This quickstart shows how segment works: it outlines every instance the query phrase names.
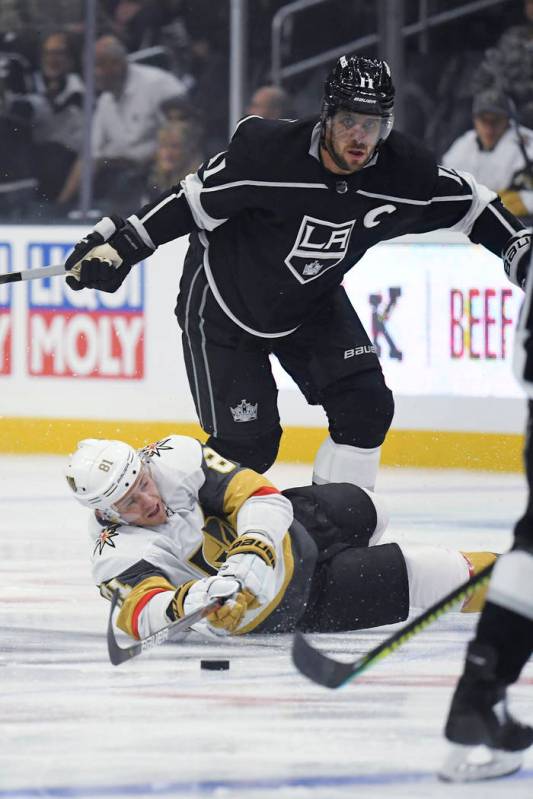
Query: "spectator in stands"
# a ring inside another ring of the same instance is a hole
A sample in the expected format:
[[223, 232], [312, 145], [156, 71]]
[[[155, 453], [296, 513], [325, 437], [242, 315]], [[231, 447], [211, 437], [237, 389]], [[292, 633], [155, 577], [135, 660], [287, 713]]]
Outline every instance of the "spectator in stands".
[[520, 122], [533, 129], [533, 0], [524, 0], [525, 24], [511, 27], [502, 34], [495, 47], [487, 50], [484, 58], [473, 79], [472, 85], [475, 93], [487, 88], [492, 87], [502, 90], [509, 94], [516, 105]]
[[442, 161], [444, 166], [471, 173], [479, 182], [498, 192], [507, 208], [518, 217], [527, 217], [533, 214], [533, 131], [517, 124], [512, 120], [508, 97], [491, 88], [475, 96], [473, 104], [473, 129], [468, 131], [458, 138], [444, 155]]
[[74, 71], [74, 58], [69, 36], [65, 31], [59, 31], [44, 37], [41, 49], [41, 69], [34, 74], [35, 89], [32, 98], [34, 105], [33, 135], [35, 160], [35, 173], [38, 180], [38, 196], [54, 203], [61, 191], [72, 166], [81, 148], [83, 135], [83, 103], [84, 87], [81, 78]]
[[[38, 37], [37, 42], [43, 34], [47, 34], [59, 29], [65, 30], [71, 33], [83, 34], [86, 6], [86, 0], [0, 0], [0, 31], [8, 31], [31, 39]], [[109, 18], [99, 1], [96, 5], [96, 21], [98, 29], [102, 30], [109, 25]]]
[[194, 121], [202, 128], [204, 123], [199, 110], [190, 100], [187, 96], [180, 95], [165, 100], [161, 105], [162, 110], [166, 121]]
[[[25, 213], [34, 196], [36, 182], [32, 168], [32, 150], [31, 123], [33, 116], [33, 107], [29, 97], [32, 85], [31, 70], [30, 63], [16, 50], [16, 37], [7, 37], [0, 44], [0, 141], [3, 145], [0, 149], [0, 218], [7, 220], [19, 220], [21, 213]], [[15, 46], [12, 51], [10, 45]]]
[[160, 32], [163, 27], [174, 19], [179, 13], [181, 5], [181, 0], [116, 0], [109, 9], [112, 29], [119, 38], [123, 41], [129, 52], [133, 52], [143, 48], [154, 46], [159, 43]]
[[154, 200], [164, 191], [172, 187], [190, 173], [195, 172], [205, 158], [205, 154], [202, 149], [202, 132], [197, 123], [191, 121], [175, 120], [166, 122], [161, 128], [158, 135], [158, 144], [152, 169], [150, 173], [144, 202], [150, 202]]
[[[155, 151], [157, 142], [157, 132], [164, 119], [161, 105], [166, 99], [184, 94], [185, 90], [180, 81], [170, 73], [154, 67], [128, 63], [126, 48], [115, 36], [106, 35], [98, 39], [95, 45], [95, 82], [97, 90], [101, 92], [97, 102], [92, 129], [92, 151], [95, 162], [95, 182], [94, 195], [99, 205], [104, 211], [107, 203], [120, 213], [124, 206], [131, 207], [131, 196], [138, 193], [145, 182], [147, 169]], [[66, 185], [59, 198], [60, 203], [65, 204], [73, 200], [79, 187], [81, 165], [79, 159], [74, 166]]]
[[265, 85], [258, 88], [251, 97], [250, 102], [246, 110], [246, 114], [251, 115], [257, 115], [267, 119], [291, 118], [291, 102], [289, 94], [282, 88], [274, 85]]
[[[229, 76], [228, 52], [221, 38], [222, 31], [215, 24], [218, 17], [203, 19], [190, 15], [187, 30], [190, 38], [189, 71], [192, 82], [190, 93], [190, 100], [196, 106], [201, 117], [205, 122], [206, 152], [215, 153], [226, 149], [228, 140], [228, 116]], [[216, 4], [211, 3], [209, 7], [220, 6], [227, 7], [226, 3]], [[208, 17], [210, 12], [206, 10]]]

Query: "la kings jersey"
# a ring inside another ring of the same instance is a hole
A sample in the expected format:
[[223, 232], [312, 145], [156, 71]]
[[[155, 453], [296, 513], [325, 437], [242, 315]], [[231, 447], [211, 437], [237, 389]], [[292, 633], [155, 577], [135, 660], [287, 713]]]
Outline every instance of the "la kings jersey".
[[393, 131], [367, 166], [353, 175], [336, 175], [323, 168], [319, 156], [320, 125], [315, 121], [266, 120], [250, 116], [241, 121], [227, 151], [216, 155], [169, 193], [130, 218], [146, 241], [156, 246], [194, 230], [185, 268], [190, 282], [193, 270], [204, 269], [215, 299], [230, 319], [252, 334], [269, 337], [283, 336], [292, 332], [322, 304], [325, 296], [339, 286], [345, 273], [358, 262], [370, 246], [403, 234], [424, 232], [444, 228], [463, 232], [498, 255], [511, 235], [523, 226], [503, 208], [494, 192], [478, 184], [470, 175], [439, 167], [430, 153], [406, 136]]
[[[177, 588], [191, 581], [216, 574], [235, 538], [248, 531], [258, 531], [257, 521], [273, 545], [276, 553], [275, 576], [275, 597], [268, 605], [247, 611], [237, 631], [238, 635], [247, 632], [262, 624], [267, 630], [280, 623], [280, 616], [294, 624], [294, 614], [300, 615], [305, 608], [308, 578], [314, 565], [315, 548], [300, 524], [292, 522], [292, 508], [265, 477], [221, 457], [211, 449], [188, 437], [173, 435], [141, 451], [165, 505], [168, 520], [163, 524], [151, 527], [112, 524], [104, 527], [93, 513], [90, 522], [90, 544], [93, 576], [103, 596], [110, 598], [115, 590], [119, 590], [123, 607], [117, 620], [120, 627], [135, 637], [150, 634], [170, 621], [165, 614]], [[149, 603], [153, 603], [150, 613], [145, 612]]]

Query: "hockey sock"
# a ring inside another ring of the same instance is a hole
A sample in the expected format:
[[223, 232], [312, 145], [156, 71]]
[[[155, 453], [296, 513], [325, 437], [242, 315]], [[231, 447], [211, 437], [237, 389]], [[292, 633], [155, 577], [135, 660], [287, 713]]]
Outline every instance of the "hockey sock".
[[410, 607], [427, 608], [433, 604], [469, 578], [469, 570], [468, 563], [460, 552], [443, 548], [428, 546], [414, 546], [402, 544], [400, 547], [405, 559], [409, 583]]
[[379, 463], [381, 447], [365, 448], [342, 444], [337, 444], [329, 436], [321, 445], [315, 457], [313, 475], [313, 483], [320, 484], [335, 482], [348, 482], [370, 490], [374, 489]]

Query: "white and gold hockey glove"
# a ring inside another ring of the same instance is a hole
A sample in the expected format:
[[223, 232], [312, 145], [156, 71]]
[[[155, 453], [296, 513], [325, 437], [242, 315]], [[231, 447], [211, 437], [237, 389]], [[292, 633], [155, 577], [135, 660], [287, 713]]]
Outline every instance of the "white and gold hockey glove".
[[229, 549], [226, 561], [215, 576], [190, 582], [179, 587], [172, 602], [173, 617], [178, 618], [208, 604], [212, 599], [219, 598], [223, 601], [222, 606], [206, 618], [209, 628], [219, 634], [231, 634], [237, 630], [247, 611], [267, 603], [275, 596], [275, 570], [276, 557], [274, 547], [265, 536], [255, 533], [248, 533], [237, 538]]
[[275, 550], [269, 539], [262, 533], [248, 532], [235, 539], [227, 553], [226, 560], [219, 570], [218, 575], [226, 578], [230, 577], [238, 581], [244, 590], [248, 591], [254, 595], [260, 605], [266, 604], [274, 597], [276, 556]]

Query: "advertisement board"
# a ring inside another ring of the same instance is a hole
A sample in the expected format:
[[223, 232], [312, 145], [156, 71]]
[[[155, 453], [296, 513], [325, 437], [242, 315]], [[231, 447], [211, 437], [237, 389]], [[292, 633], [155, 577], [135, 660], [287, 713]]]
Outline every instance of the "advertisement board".
[[[12, 312], [11, 308], [12, 300], [12, 288], [10, 284], [0, 285], [0, 375], [11, 375], [12, 353]], [[12, 271], [12, 250], [10, 242], [0, 240], [0, 274], [5, 274]]]
[[[113, 294], [90, 291], [76, 292], [68, 286], [65, 280], [52, 277], [28, 282], [27, 368], [31, 376], [128, 379], [141, 379], [144, 375], [144, 293], [143, 264], [134, 269], [128, 280]], [[31, 269], [43, 267], [48, 264], [63, 263], [72, 248], [72, 242], [55, 243], [31, 241], [28, 245], [28, 262]]]
[[[520, 398], [522, 393], [511, 372], [514, 325], [520, 305], [522, 292], [510, 284], [505, 275], [500, 260], [482, 247], [469, 244], [390, 243], [369, 250], [361, 262], [345, 276], [344, 287], [361, 320], [380, 359], [388, 384], [395, 394], [402, 396], [431, 396]], [[295, 391], [296, 385], [276, 365], [276, 377], [281, 386]], [[348, 350], [344, 357], [358, 357], [356, 352]]]
[[[17, 418], [40, 419], [44, 429], [57, 430], [60, 420], [121, 420], [132, 423], [194, 424], [197, 420], [184, 366], [180, 331], [173, 313], [188, 239], [184, 237], [159, 248], [146, 263], [135, 266], [119, 291], [114, 294], [90, 291], [74, 292], [61, 276], [0, 286], [0, 418], [11, 421], [9, 440]], [[345, 278], [344, 286], [378, 352], [387, 382], [395, 394], [396, 406], [393, 429], [486, 431], [520, 435], [523, 430], [523, 396], [510, 371], [514, 328], [522, 293], [507, 281], [499, 258], [457, 236], [452, 242], [438, 234], [410, 240], [399, 240], [375, 246]], [[76, 226], [0, 227], [0, 272], [15, 271], [60, 263], [87, 229]], [[289, 377], [274, 363], [282, 426], [326, 430], [327, 421], [321, 407], [308, 405]], [[356, 348], [347, 348], [345, 358], [357, 357]]]

